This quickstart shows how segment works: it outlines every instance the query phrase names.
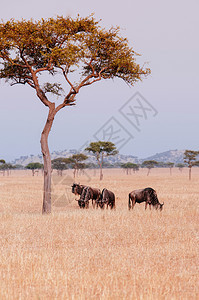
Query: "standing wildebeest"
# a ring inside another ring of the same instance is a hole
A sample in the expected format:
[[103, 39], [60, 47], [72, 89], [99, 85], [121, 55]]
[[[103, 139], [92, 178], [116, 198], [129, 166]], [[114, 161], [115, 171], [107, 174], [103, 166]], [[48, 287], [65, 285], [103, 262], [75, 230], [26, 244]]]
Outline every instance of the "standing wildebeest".
[[145, 208], [146, 210], [148, 203], [151, 210], [151, 205], [158, 209], [158, 206], [161, 211], [163, 208], [164, 202], [162, 205], [159, 201], [157, 197], [157, 194], [155, 190], [151, 188], [146, 188], [144, 189], [135, 190], [130, 193], [129, 194], [129, 204], [128, 202], [129, 210], [130, 210], [132, 204], [132, 209], [134, 208], [135, 204], [136, 203], [140, 203], [145, 202]]
[[81, 195], [79, 202], [80, 201], [84, 203], [86, 208], [88, 208], [89, 204], [89, 201], [91, 198], [92, 202], [92, 206], [95, 207], [95, 204], [99, 202], [100, 197], [101, 193], [100, 194], [100, 189], [88, 187], [85, 187], [82, 192]]
[[[72, 188], [72, 193], [74, 193], [76, 195], [81, 195], [83, 191], [83, 190], [86, 186], [85, 185], [81, 185], [79, 184], [73, 183]], [[85, 203], [81, 201], [79, 200], [81, 199], [77, 200], [78, 202], [78, 204], [80, 208], [84, 208], [85, 207]]]
[[114, 193], [110, 191], [105, 188], [102, 190], [101, 197], [101, 198], [99, 202], [99, 206], [102, 208], [104, 208], [104, 205], [107, 204], [107, 209], [109, 205], [111, 209], [115, 208], [115, 197]]

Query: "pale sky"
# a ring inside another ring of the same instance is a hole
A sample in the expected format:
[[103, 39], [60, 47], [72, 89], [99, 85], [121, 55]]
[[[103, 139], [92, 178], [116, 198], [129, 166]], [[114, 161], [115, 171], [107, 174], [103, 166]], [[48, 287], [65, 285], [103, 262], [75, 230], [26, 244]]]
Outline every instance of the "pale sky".
[[[77, 105], [61, 111], [57, 114], [49, 139], [50, 150], [78, 149], [88, 141], [93, 141], [105, 133], [110, 140], [114, 138], [120, 149], [120, 153], [134, 155], [141, 158], [172, 149], [189, 149], [198, 150], [199, 104], [198, 72], [199, 68], [199, 40], [198, 36], [199, 24], [198, 12], [199, 8], [199, 0], [170, 0], [166, 1], [158, 0], [140, 0], [107, 1], [75, 0], [71, 1], [61, 0], [51, 1], [43, 0], [25, 1], [21, 0], [15, 1], [5, 1], [1, 6], [1, 19], [8, 20], [12, 18], [19, 19], [36, 19], [54, 17], [59, 15], [76, 17], [78, 13], [83, 17], [94, 13], [96, 19], [101, 19], [101, 26], [108, 29], [112, 26], [120, 26], [122, 36], [127, 37], [130, 46], [143, 55], [137, 59], [140, 64], [147, 62], [152, 72], [148, 78], [130, 88], [122, 80], [108, 81], [102, 81], [81, 91], [77, 97]], [[0, 81], [0, 158], [10, 161], [22, 155], [40, 154], [40, 136], [46, 119], [47, 109], [40, 101], [31, 88], [22, 86], [11, 86]], [[128, 110], [133, 108], [137, 113], [137, 119], [130, 115]], [[138, 107], [140, 103], [146, 107], [142, 112]], [[112, 130], [112, 135], [108, 133]]]

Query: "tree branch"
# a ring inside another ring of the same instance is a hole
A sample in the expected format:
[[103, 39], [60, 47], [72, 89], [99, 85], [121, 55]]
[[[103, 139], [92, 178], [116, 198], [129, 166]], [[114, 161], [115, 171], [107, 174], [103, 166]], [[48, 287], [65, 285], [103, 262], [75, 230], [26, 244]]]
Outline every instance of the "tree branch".
[[[74, 87], [67, 77], [66, 72], [63, 67], [59, 67], [61, 68], [65, 78], [71, 87], [71, 89], [67, 96], [65, 98], [63, 102], [63, 103], [58, 106], [57, 105], [56, 112], [57, 112], [66, 106], [70, 106], [75, 105], [75, 99], [74, 99], [76, 95], [79, 91], [81, 87], [89, 85], [97, 81], [101, 80], [101, 74], [106, 68], [105, 66], [99, 73], [95, 73], [94, 67], [93, 67], [91, 63], [92, 62], [92, 58], [89, 64], [93, 72], [89, 75], [80, 83], [78, 87]], [[98, 76], [98, 78], [93, 80], [90, 83], [88, 80], [93, 77], [95, 77]]]
[[46, 95], [45, 94], [41, 88], [40, 87], [36, 73], [37, 73], [37, 71], [33, 71], [32, 67], [30, 66], [25, 58], [26, 57], [21, 58], [23, 59], [30, 72], [32, 76], [32, 79], [34, 83], [34, 85], [31, 85], [28, 81], [28, 84], [32, 87], [36, 89], [37, 95], [42, 102], [45, 106], [51, 107], [53, 103], [47, 99]]
[[[95, 82], [100, 81], [102, 77], [101, 78], [101, 73], [106, 69], [108, 68], [106, 67], [104, 67], [104, 68], [100, 70], [100, 72], [95, 74], [94, 71], [95, 73], [95, 71], [92, 65], [91, 64], [93, 71], [93, 73], [92, 74], [87, 76], [80, 84], [78, 88], [80, 89], [81, 87], [89, 85]], [[99, 77], [91, 81], [87, 81], [91, 78], [94, 77]]]
[[67, 106], [71, 106], [75, 105], [75, 99], [74, 99], [76, 95], [76, 92], [71, 98], [71, 99], [66, 100], [66, 97], [63, 103], [57, 106], [56, 111], [55, 109], [56, 113], [63, 108]]
[[66, 72], [66, 67], [64, 70], [64, 68], [60, 66], [61, 69], [66, 80], [74, 91], [76, 94], [76, 89], [75, 88], [68, 78], [66, 73], [69, 73], [67, 72], [69, 71]]
[[47, 67], [40, 68], [35, 71], [35, 75], [36, 74], [43, 71], [49, 71], [53, 70], [52, 61], [52, 60], [51, 58], [48, 62], [48, 63]]

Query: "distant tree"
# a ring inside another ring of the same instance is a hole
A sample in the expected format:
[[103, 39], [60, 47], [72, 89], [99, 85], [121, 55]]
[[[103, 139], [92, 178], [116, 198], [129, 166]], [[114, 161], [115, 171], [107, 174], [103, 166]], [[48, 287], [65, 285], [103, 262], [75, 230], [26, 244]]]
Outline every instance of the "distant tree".
[[121, 164], [121, 167], [125, 169], [126, 171], [127, 176], [130, 172], [131, 175], [131, 172], [132, 168], [134, 172], [139, 170], [139, 165], [134, 163], [128, 162], [126, 163]]
[[148, 161], [144, 161], [142, 164], [142, 167], [144, 167], [148, 169], [147, 176], [149, 175], [151, 169], [155, 167], [156, 166], [158, 166], [158, 162], [154, 160], [146, 160]]
[[174, 167], [174, 163], [170, 162], [166, 162], [165, 165], [167, 167], [170, 169], [170, 175], [172, 175], [172, 168]]
[[16, 168], [14, 169], [19, 170], [24, 170], [24, 166], [19, 164], [17, 164], [13, 166]]
[[70, 165], [70, 160], [68, 158], [64, 158], [58, 157], [60, 158], [57, 158], [51, 161], [52, 165], [52, 169], [58, 170], [57, 171], [59, 177], [59, 175], [62, 176], [63, 170], [69, 169], [68, 168], [69, 163]]
[[162, 168], [166, 168], [167, 166], [165, 162], [158, 162], [158, 163], [157, 167]]
[[182, 171], [185, 166], [185, 164], [181, 163], [179, 163], [175, 165], [179, 170], [181, 173]]
[[74, 169], [73, 174], [74, 178], [75, 178], [77, 174], [78, 176], [78, 172], [81, 168], [81, 170], [85, 169], [86, 165], [85, 163], [81, 163], [84, 161], [89, 157], [82, 153], [78, 153], [80, 154], [74, 154], [70, 157], [69, 158], [70, 166], [71, 164], [73, 171]]
[[12, 164], [4, 162], [6, 161], [2, 159], [1, 161], [0, 159], [0, 170], [3, 174], [4, 177], [6, 171], [7, 171], [7, 175], [9, 175], [12, 169], [15, 169], [15, 165], [14, 167]]
[[94, 154], [97, 160], [100, 170], [100, 180], [104, 179], [103, 178], [103, 174], [102, 170], [105, 156], [109, 156], [116, 155], [118, 152], [114, 144], [114, 143], [107, 141], [99, 141], [97, 142], [91, 142], [90, 144], [85, 150]]
[[38, 171], [38, 170], [43, 168], [43, 164], [39, 163], [40, 162], [37, 162], [33, 163], [29, 163], [26, 167], [26, 169], [28, 169], [32, 170], [32, 176], [34, 176], [36, 171], [37, 173]]
[[103, 165], [104, 168], [108, 168], [109, 169], [114, 168], [114, 164], [110, 163], [106, 161], [105, 161]]
[[0, 160], [0, 171], [3, 175], [4, 177], [5, 175], [6, 167], [6, 163], [5, 160]]
[[199, 151], [186, 150], [184, 153], [184, 161], [187, 165], [189, 169], [189, 180], [191, 180], [191, 170], [193, 166], [197, 166], [199, 165], [199, 161], [196, 160], [199, 154]]

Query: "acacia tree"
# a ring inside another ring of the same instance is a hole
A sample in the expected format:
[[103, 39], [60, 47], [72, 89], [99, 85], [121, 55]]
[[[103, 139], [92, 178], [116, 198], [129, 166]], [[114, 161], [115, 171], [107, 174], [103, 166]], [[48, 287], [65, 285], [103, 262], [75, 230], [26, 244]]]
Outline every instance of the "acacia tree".
[[133, 169], [134, 173], [139, 170], [139, 165], [134, 163], [128, 162], [126, 163], [121, 164], [121, 167], [125, 169], [126, 171], [127, 176], [130, 172], [131, 175], [131, 169]]
[[199, 151], [187, 150], [185, 150], [184, 155], [184, 162], [188, 165], [189, 171], [189, 180], [191, 180], [191, 170], [193, 166], [199, 166], [199, 161], [196, 160], [198, 155], [199, 155]]
[[62, 176], [63, 170], [66, 170], [67, 169], [70, 162], [68, 162], [70, 161], [66, 158], [59, 157], [53, 160], [52, 161], [52, 169], [56, 169], [57, 171], [58, 177], [59, 175]]
[[103, 174], [102, 169], [104, 161], [104, 157], [106, 156], [110, 156], [115, 155], [118, 153], [114, 144], [114, 143], [106, 141], [99, 141], [97, 142], [91, 142], [89, 146], [85, 149], [86, 151], [91, 152], [96, 156], [97, 161], [100, 168], [100, 180], [104, 179], [103, 178]]
[[146, 167], [148, 169], [147, 176], [149, 175], [151, 169], [158, 165], [158, 162], [154, 160], [147, 160], [146, 162], [145, 160], [142, 164], [142, 167]]
[[86, 155], [82, 153], [77, 153], [79, 154], [74, 154], [70, 157], [68, 158], [71, 165], [74, 171], [73, 170], [74, 179], [78, 173], [78, 170], [83, 169], [87, 166], [83, 163], [82, 162], [86, 160], [89, 157], [87, 156]]
[[26, 169], [32, 170], [32, 176], [36, 175], [35, 174], [36, 171], [37, 173], [39, 169], [43, 169], [43, 164], [42, 164], [38, 162], [34, 162], [36, 163], [33, 162], [31, 163], [29, 163], [26, 167]]
[[179, 170], [181, 173], [182, 171], [185, 166], [186, 165], [182, 163], [178, 163], [177, 165], [176, 163], [176, 166]]
[[[108, 31], [100, 27], [99, 22], [95, 20], [92, 16], [84, 18], [76, 17], [76, 19], [60, 17], [38, 20], [40, 21], [28, 20], [15, 21], [12, 18], [9, 22], [0, 22], [0, 79], [4, 79], [12, 85], [18, 84], [27, 85], [34, 89], [38, 99], [48, 108], [48, 113], [47, 120], [41, 135], [41, 150], [43, 155], [44, 167], [44, 189], [42, 213], [51, 213], [51, 162], [50, 153], [48, 145], [48, 138], [55, 116], [61, 109], [75, 104], [76, 97], [82, 87], [88, 86], [102, 79], [112, 79], [116, 77], [120, 78], [130, 85], [132, 85], [150, 73], [150, 69], [145, 69], [135, 62], [136, 54], [133, 49], [128, 46], [128, 41], [120, 36], [118, 28], [110, 28]], [[57, 105], [50, 98], [48, 93], [59, 96], [60, 101]], [[76, 71], [75, 82], [72, 82], [70, 74]], [[59, 84], [60, 74], [63, 78], [63, 85]], [[48, 80], [43, 84], [45, 78]]]
[[15, 169], [16, 167], [9, 163], [6, 163], [5, 160], [1, 159], [0, 160], [0, 172], [4, 173], [3, 174], [4, 177], [5, 175], [6, 170], [7, 172], [8, 177], [12, 169]]

